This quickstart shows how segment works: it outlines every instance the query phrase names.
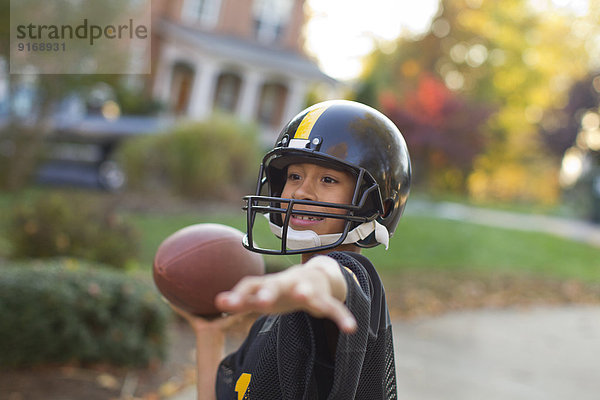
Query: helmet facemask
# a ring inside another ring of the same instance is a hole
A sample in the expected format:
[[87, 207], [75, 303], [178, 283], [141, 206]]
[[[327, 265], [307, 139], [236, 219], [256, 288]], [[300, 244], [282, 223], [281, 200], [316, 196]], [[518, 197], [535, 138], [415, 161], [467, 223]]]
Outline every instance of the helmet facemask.
[[[289, 151], [281, 150], [268, 153], [261, 165], [256, 194], [244, 197], [246, 204], [244, 208], [247, 212], [247, 234], [244, 240], [244, 246], [253, 251], [269, 254], [299, 254], [331, 249], [343, 244], [353, 243], [364, 248], [366, 236], [378, 234], [380, 241], [386, 243], [389, 236], [387, 230], [376, 222], [377, 217], [382, 214], [383, 208], [377, 183], [365, 169], [352, 166], [334, 159], [296, 150]], [[317, 164], [329, 168], [351, 172], [356, 179], [351, 204], [328, 203], [319, 201], [285, 198], [281, 197], [287, 174], [287, 166], [300, 162]], [[321, 218], [329, 218], [345, 220], [342, 232], [324, 235], [318, 235], [310, 230], [295, 230], [288, 225], [292, 215], [297, 215]], [[253, 243], [253, 234], [257, 214], [263, 214], [268, 218], [271, 231], [282, 240], [280, 249], [264, 249]], [[307, 205], [315, 210], [307, 210]]]

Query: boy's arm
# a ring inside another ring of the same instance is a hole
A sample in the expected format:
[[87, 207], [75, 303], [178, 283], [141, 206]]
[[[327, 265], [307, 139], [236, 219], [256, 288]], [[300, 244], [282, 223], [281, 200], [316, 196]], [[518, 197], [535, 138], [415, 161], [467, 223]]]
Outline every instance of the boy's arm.
[[218, 367], [224, 356], [225, 334], [220, 328], [209, 326], [195, 329], [196, 339], [197, 386], [197, 399], [216, 400], [215, 385]]
[[317, 318], [328, 318], [334, 321], [341, 331], [352, 334], [356, 329], [356, 321], [351, 313], [344, 304], [347, 293], [346, 281], [338, 263], [330, 257], [324, 256], [312, 257], [306, 264], [293, 266], [282, 272], [256, 277], [247, 277], [241, 280], [231, 291], [220, 293], [216, 298], [216, 306], [223, 311], [232, 312], [246, 312], [250, 311], [268, 314], [274, 314], [298, 311], [304, 311]]
[[225, 336], [226, 330], [244, 316], [240, 315], [229, 316], [212, 320], [208, 320], [191, 314], [171, 304], [171, 307], [188, 322], [194, 331], [196, 342], [197, 389], [197, 400], [216, 400], [215, 385], [218, 367], [224, 356]]

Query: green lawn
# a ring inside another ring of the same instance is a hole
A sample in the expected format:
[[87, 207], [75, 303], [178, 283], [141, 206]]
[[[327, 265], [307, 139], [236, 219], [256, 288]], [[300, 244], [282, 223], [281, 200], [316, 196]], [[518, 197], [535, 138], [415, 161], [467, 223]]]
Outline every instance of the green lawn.
[[401, 222], [392, 240], [388, 251], [381, 247], [370, 249], [365, 252], [377, 266], [384, 269], [433, 267], [448, 269], [464, 268], [495, 271], [518, 271], [539, 273], [565, 278], [574, 278], [600, 282], [600, 249], [584, 244], [543, 233], [527, 232], [483, 226], [462, 222], [416, 216], [406, 216]]
[[[592, 282], [600, 282], [600, 249], [543, 233], [524, 232], [419, 216], [404, 216], [387, 251], [381, 246], [363, 251], [378, 268], [388, 271], [399, 269], [474, 269], [480, 271], [537, 273], [560, 278], [574, 278]], [[129, 216], [143, 235], [141, 258], [146, 266], [151, 264], [155, 250], [163, 239], [178, 229], [191, 224], [211, 222], [225, 224], [245, 231], [245, 214], [241, 211], [235, 214], [187, 215], [166, 216], [147, 214], [137, 214]], [[262, 245], [276, 246], [276, 242], [264, 224], [258, 227], [256, 241]], [[276, 266], [289, 265], [297, 261], [297, 257], [281, 257], [273, 256], [268, 258], [267, 263]]]
[[[401, 221], [387, 251], [381, 246], [363, 251], [379, 269], [388, 273], [397, 270], [430, 270], [463, 271], [474, 270], [478, 272], [521, 272], [565, 279], [577, 279], [590, 282], [600, 282], [600, 249], [546, 234], [495, 228], [467, 223], [413, 215], [406, 215]], [[246, 231], [245, 214], [241, 209], [228, 213], [163, 213], [155, 212], [135, 213], [129, 212], [124, 214], [138, 229], [141, 235], [140, 264], [142, 270], [150, 270], [155, 252], [161, 241], [177, 230], [191, 224], [212, 222], [225, 224]], [[10, 248], [5, 229], [10, 217], [12, 204], [21, 201], [26, 197], [43, 195], [44, 191], [26, 192], [21, 195], [0, 194], [0, 257], [6, 257]], [[260, 217], [254, 240], [262, 246], [275, 246], [279, 243], [269, 231], [266, 223]], [[269, 256], [266, 261], [271, 270], [298, 263], [299, 257]]]
[[[160, 244], [165, 238], [179, 229], [189, 225], [201, 223], [219, 223], [233, 227], [243, 232], [246, 232], [246, 220], [245, 213], [241, 210], [238, 212], [202, 215], [190, 214], [169, 215], [145, 214], [131, 214], [127, 216], [134, 224], [142, 235], [140, 254], [141, 263], [145, 266], [151, 267], [155, 252]], [[272, 256], [266, 256], [266, 261], [267, 265], [275, 269], [279, 269], [283, 267], [292, 265], [299, 262], [299, 256], [286, 257]], [[269, 232], [265, 224], [260, 224], [256, 233], [260, 237], [254, 242], [258, 242], [264, 246], [276, 246], [278, 242], [276, 238]]]

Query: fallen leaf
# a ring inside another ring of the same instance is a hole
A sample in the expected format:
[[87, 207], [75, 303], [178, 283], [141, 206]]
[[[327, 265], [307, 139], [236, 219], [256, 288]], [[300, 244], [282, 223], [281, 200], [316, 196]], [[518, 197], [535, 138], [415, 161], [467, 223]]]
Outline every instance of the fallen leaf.
[[169, 397], [174, 395], [181, 387], [181, 385], [177, 383], [173, 382], [166, 382], [159, 387], [159, 394], [163, 397]]
[[114, 377], [115, 376], [108, 374], [104, 373], [99, 375], [98, 375], [96, 379], [97, 383], [102, 387], [108, 389], [116, 389], [119, 387], [119, 383], [118, 379]]

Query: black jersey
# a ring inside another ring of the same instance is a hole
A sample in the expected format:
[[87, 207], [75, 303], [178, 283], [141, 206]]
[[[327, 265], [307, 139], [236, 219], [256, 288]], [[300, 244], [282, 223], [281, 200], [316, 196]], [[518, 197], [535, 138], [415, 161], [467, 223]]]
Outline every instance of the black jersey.
[[303, 312], [260, 317], [252, 327], [245, 341], [238, 350], [224, 359], [219, 366], [216, 385], [217, 400], [257, 399], [262, 400], [337, 399], [341, 400], [358, 399], [372, 400], [387, 399], [397, 399], [395, 368], [391, 325], [382, 284], [373, 266], [366, 257], [350, 252], [333, 252], [326, 254], [354, 273], [358, 281], [346, 270], [341, 267], [348, 286], [346, 305], [357, 319], [357, 331], [350, 335], [338, 332], [335, 355], [331, 354], [327, 343], [326, 326], [332, 321], [315, 318]]

